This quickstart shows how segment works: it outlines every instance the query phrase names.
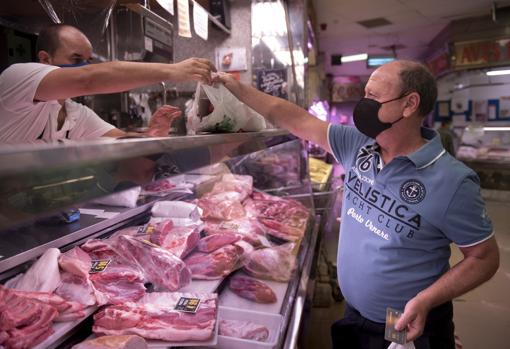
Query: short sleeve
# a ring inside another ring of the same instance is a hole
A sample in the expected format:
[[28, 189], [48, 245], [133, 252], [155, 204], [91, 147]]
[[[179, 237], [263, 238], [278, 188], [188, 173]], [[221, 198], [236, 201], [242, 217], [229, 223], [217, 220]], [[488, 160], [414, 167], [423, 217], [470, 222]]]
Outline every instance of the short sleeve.
[[485, 241], [493, 235], [493, 226], [487, 214], [486, 207], [481, 195], [479, 180], [475, 174], [471, 174], [462, 181], [451, 201], [449, 206], [444, 215], [441, 229], [446, 236], [450, 240], [460, 247], [469, 247]]
[[73, 139], [90, 140], [99, 138], [109, 131], [115, 128], [115, 127], [102, 119], [91, 109], [83, 105], [67, 100], [66, 105], [69, 111], [75, 115], [77, 122], [70, 133], [70, 138]]
[[328, 142], [333, 154], [333, 155], [338, 162], [344, 165], [348, 163], [351, 157], [370, 139], [362, 134], [354, 127], [330, 124], [328, 127]]
[[0, 101], [5, 109], [9, 111], [19, 111], [32, 108], [34, 104], [34, 97], [41, 80], [50, 72], [59, 68], [55, 66], [37, 63], [22, 63], [12, 65], [3, 72], [0, 76]]

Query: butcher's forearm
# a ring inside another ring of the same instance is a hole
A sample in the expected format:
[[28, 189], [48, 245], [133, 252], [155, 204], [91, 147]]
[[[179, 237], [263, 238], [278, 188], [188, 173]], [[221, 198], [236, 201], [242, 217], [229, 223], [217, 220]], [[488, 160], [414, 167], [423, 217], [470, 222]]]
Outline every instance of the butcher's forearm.
[[417, 297], [427, 305], [429, 309], [433, 308], [439, 305], [451, 300], [464, 294], [475, 288], [491, 278], [497, 270], [499, 263], [499, 258], [496, 256], [490, 256], [487, 258], [467, 257], [457, 264], [429, 287], [418, 294]]

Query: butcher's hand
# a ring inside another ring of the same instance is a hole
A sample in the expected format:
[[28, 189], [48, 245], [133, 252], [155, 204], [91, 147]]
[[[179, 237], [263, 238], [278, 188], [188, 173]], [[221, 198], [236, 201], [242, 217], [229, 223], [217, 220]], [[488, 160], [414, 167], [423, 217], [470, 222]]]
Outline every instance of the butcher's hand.
[[174, 74], [173, 79], [175, 82], [198, 81], [206, 84], [210, 84], [212, 80], [211, 73], [216, 71], [215, 67], [208, 59], [198, 58], [190, 58], [185, 60], [178, 63], [174, 64]]
[[398, 331], [405, 329], [407, 329], [407, 338], [406, 336], [408, 342], [415, 340], [422, 335], [425, 325], [428, 313], [430, 309], [426, 302], [421, 299], [417, 296], [408, 301], [405, 307], [404, 312], [395, 325], [395, 329]]
[[148, 136], [155, 137], [164, 137], [168, 136], [172, 122], [176, 118], [183, 114], [180, 109], [174, 106], [168, 105], [164, 105], [157, 110], [152, 116], [149, 123], [149, 129], [144, 133]]
[[240, 90], [242, 86], [239, 80], [236, 79], [233, 75], [223, 72], [219, 72], [217, 73], [213, 73], [213, 83], [223, 83], [226, 88], [236, 96], [239, 97], [240, 91]]

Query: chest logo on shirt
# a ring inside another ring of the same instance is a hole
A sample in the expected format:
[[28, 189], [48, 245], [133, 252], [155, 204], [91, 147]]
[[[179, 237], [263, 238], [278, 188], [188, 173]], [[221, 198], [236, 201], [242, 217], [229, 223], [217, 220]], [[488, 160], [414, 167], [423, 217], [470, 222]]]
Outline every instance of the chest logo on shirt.
[[366, 172], [371, 169], [372, 163], [373, 153], [369, 152], [366, 148], [361, 148], [359, 151], [356, 161], [356, 166], [360, 172]]
[[426, 190], [424, 185], [420, 181], [412, 179], [403, 183], [400, 189], [400, 196], [402, 200], [409, 204], [417, 204], [421, 202], [425, 198], [426, 194]]

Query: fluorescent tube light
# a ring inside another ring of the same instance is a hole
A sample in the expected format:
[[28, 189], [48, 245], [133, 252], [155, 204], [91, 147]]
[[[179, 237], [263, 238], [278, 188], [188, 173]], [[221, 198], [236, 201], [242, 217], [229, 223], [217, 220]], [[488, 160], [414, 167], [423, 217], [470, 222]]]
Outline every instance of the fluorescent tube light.
[[341, 58], [341, 62], [344, 63], [358, 61], [367, 60], [368, 56], [369, 55], [365, 53], [363, 54], [359, 54], [346, 56], [342, 56]]
[[486, 131], [510, 131], [510, 127], [484, 127], [483, 130]]
[[491, 76], [506, 75], [510, 74], [510, 70], [495, 70], [491, 71], [488, 71], [486, 74], [486, 75]]

